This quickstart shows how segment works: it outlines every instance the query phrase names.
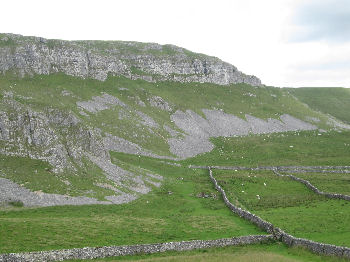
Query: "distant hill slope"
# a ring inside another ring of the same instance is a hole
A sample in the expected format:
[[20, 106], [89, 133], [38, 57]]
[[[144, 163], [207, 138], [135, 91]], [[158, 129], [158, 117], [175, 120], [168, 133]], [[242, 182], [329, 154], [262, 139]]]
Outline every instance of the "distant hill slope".
[[350, 89], [342, 88], [289, 88], [289, 92], [298, 98], [299, 100], [308, 105], [313, 109], [324, 113], [329, 114], [349, 124], [350, 124]]

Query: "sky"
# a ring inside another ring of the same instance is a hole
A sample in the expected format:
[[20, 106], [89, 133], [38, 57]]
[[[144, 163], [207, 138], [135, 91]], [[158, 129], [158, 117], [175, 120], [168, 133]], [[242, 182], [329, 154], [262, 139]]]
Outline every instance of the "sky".
[[337, 86], [350, 87], [350, 0], [215, 0], [101, 0], [95, 1], [83, 0], [1, 0], [0, 32], [67, 40], [118, 40], [161, 43], [178, 45], [193, 51], [217, 57], [236, 66], [241, 72], [258, 76], [264, 84], [280, 87], [328, 86], [333, 87]]

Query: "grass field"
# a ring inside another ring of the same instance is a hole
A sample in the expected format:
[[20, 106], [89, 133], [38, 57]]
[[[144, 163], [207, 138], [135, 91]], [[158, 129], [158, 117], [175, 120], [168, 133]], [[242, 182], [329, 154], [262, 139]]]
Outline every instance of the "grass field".
[[[327, 199], [322, 196], [317, 195], [302, 184], [285, 177], [278, 177], [271, 172], [257, 171], [251, 172], [214, 170], [213, 172], [219, 184], [223, 186], [231, 202], [240, 205], [291, 234], [297, 237], [305, 238], [320, 242], [350, 247], [350, 201]], [[326, 180], [328, 184], [332, 184], [331, 175]], [[335, 181], [335, 186], [339, 182]]]
[[320, 196], [309, 190], [302, 184], [292, 180], [287, 177], [278, 177], [271, 171], [236, 171], [216, 170], [215, 168], [213, 172], [219, 184], [223, 186], [230, 199], [236, 199], [243, 207], [254, 211], [280, 207], [284, 208], [297, 206], [325, 200], [325, 197]]
[[[271, 243], [269, 244], [264, 244], [244, 246], [239, 246], [220, 248], [214, 248], [190, 251], [178, 252], [169, 252], [147, 255], [143, 255], [119, 257], [91, 260], [94, 261], [161, 261], [184, 262], [201, 262], [205, 261], [224, 262], [303, 262], [301, 261], [314, 262], [322, 261], [329, 262], [335, 262], [346, 261], [348, 260], [332, 257], [318, 256], [300, 248], [288, 248], [284, 245], [280, 243]], [[71, 260], [75, 262], [79, 260]]]

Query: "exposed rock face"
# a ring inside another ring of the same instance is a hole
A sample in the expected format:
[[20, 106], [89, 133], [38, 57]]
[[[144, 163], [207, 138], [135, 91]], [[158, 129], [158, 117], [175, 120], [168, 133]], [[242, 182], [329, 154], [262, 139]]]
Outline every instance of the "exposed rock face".
[[157, 44], [149, 44], [133, 42], [72, 41], [48, 40], [41, 38], [7, 34], [0, 34], [0, 72], [13, 71], [17, 72], [21, 75], [46, 74], [61, 72], [70, 75], [85, 78], [92, 78], [104, 81], [108, 75], [123, 75], [133, 79], [141, 78], [147, 81], [166, 80], [184, 82], [206, 82], [224, 85], [235, 83], [245, 83], [257, 86], [261, 86], [261, 81], [256, 77], [243, 74], [235, 67], [216, 58], [194, 53], [178, 47], [169, 45], [162, 46]]
[[74, 168], [70, 159], [80, 162], [81, 159], [87, 152], [104, 157], [109, 157], [108, 151], [102, 146], [102, 139], [97, 130], [87, 128], [79, 123], [79, 119], [73, 114], [49, 108], [44, 112], [38, 112], [11, 99], [3, 100], [9, 111], [0, 112], [0, 139], [6, 143], [6, 148], [0, 149], [0, 153], [28, 157], [35, 159], [40, 159], [48, 161], [54, 168], [54, 172], [61, 172], [66, 168]]

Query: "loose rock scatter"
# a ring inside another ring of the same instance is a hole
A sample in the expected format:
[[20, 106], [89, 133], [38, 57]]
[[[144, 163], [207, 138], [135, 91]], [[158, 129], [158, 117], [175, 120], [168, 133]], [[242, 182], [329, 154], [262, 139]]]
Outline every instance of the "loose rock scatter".
[[171, 115], [171, 119], [185, 134], [184, 138], [170, 138], [168, 142], [172, 153], [182, 159], [195, 156], [202, 153], [209, 152], [215, 147], [209, 140], [210, 137], [222, 137], [243, 136], [251, 133], [256, 134], [261, 134], [281, 132], [303, 130], [314, 130], [318, 127], [298, 119], [286, 114], [280, 116], [280, 119], [274, 119], [270, 118], [266, 121], [246, 114], [246, 120], [240, 118], [234, 115], [225, 113], [220, 110], [213, 110], [203, 109], [203, 111], [205, 118], [190, 110], [184, 112], [179, 110]]

